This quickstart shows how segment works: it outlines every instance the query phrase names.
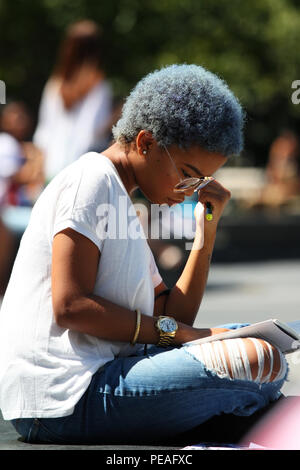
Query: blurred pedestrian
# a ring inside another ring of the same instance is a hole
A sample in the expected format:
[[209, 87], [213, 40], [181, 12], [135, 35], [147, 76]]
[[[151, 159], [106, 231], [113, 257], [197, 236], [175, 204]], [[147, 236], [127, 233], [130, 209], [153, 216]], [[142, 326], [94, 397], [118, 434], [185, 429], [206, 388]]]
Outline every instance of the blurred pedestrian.
[[4, 293], [10, 273], [10, 268], [13, 262], [19, 238], [23, 233], [27, 226], [33, 204], [40, 194], [44, 185], [43, 160], [41, 153], [30, 140], [32, 136], [32, 116], [26, 104], [20, 101], [12, 101], [3, 107], [0, 119], [0, 203], [1, 210], [0, 221], [1, 228], [0, 233], [0, 296]]
[[33, 139], [34, 143], [42, 150], [45, 158], [45, 172], [46, 182], [50, 181], [60, 170], [77, 159], [84, 153], [90, 150], [102, 151], [107, 145], [110, 134], [110, 124], [112, 109], [112, 93], [110, 85], [105, 76], [102, 59], [101, 28], [91, 20], [83, 20], [70, 25], [67, 30], [65, 38], [62, 42], [53, 72], [46, 84], [41, 99], [38, 122]]
[[274, 140], [271, 145], [265, 173], [266, 181], [259, 194], [254, 194], [250, 195], [245, 205], [249, 208], [270, 208], [281, 209], [296, 202], [299, 208], [300, 184], [300, 144], [298, 136], [293, 132], [289, 130], [284, 130]]
[[8, 272], [10, 264], [12, 260], [14, 249], [14, 236], [10, 229], [6, 225], [3, 221], [3, 209], [7, 203], [9, 186], [13, 176], [17, 174], [24, 162], [24, 156], [21, 147], [15, 138], [7, 133], [0, 132], [0, 296], [4, 294], [7, 282]]
[[300, 146], [299, 139], [296, 134], [289, 130], [285, 130], [275, 139], [270, 148], [269, 158], [267, 163], [266, 170], [267, 184], [263, 192], [263, 198], [266, 204], [275, 205], [282, 205], [288, 203], [296, 196], [300, 196]]
[[8, 190], [7, 203], [14, 206], [32, 206], [41, 192], [44, 186], [44, 174], [43, 169], [44, 165], [43, 156], [38, 148], [32, 143], [33, 121], [32, 114], [26, 104], [20, 101], [12, 101], [5, 106], [2, 111], [0, 125], [1, 130], [16, 139], [21, 149], [22, 157], [24, 159], [22, 167], [19, 170], [11, 179]]

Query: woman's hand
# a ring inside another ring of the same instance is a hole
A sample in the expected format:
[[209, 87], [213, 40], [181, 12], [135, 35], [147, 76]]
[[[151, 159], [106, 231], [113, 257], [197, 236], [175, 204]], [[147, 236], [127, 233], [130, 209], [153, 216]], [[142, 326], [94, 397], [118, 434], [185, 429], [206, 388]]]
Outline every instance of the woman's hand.
[[197, 328], [186, 325], [178, 322], [179, 328], [176, 334], [174, 344], [181, 344], [203, 338], [223, 333], [230, 331], [230, 329], [224, 328]]
[[229, 200], [231, 196], [230, 191], [225, 188], [217, 181], [213, 180], [203, 188], [198, 191], [198, 203], [195, 208], [194, 213], [196, 220], [197, 227], [201, 227], [202, 222], [203, 218], [203, 206], [205, 211], [206, 203], [208, 202], [211, 204], [213, 212], [213, 219], [207, 222], [204, 216], [204, 221], [205, 229], [216, 229], [217, 225], [226, 205]]
[[224, 328], [210, 328], [211, 332], [211, 335], [215, 335], [230, 331], [230, 329]]

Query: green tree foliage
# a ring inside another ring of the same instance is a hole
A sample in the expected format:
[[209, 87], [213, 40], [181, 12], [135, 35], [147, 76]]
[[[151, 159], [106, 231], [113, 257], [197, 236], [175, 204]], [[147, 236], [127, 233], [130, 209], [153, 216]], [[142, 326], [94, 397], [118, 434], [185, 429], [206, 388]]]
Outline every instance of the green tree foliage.
[[298, 130], [300, 119], [300, 106], [292, 103], [292, 82], [300, 78], [300, 7], [297, 0], [252, 0], [248, 2], [240, 0], [51, 0], [0, 0], [0, 78], [6, 82], [8, 98], [25, 100], [36, 113], [43, 86], [53, 67], [58, 46], [68, 24], [81, 18], [90, 18], [101, 24], [104, 31], [104, 55], [107, 74], [113, 85], [115, 96], [120, 98], [126, 95], [134, 84], [145, 74], [161, 66], [176, 62], [194, 63], [203, 65], [227, 81], [242, 103], [247, 113], [246, 136], [246, 152], [250, 163], [263, 164], [271, 141], [283, 127], [293, 127]]

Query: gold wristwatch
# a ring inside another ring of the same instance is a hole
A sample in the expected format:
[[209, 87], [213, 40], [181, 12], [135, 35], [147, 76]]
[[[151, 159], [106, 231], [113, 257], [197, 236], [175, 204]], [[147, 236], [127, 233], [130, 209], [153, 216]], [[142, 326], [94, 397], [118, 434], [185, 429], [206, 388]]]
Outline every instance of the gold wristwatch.
[[159, 331], [160, 336], [159, 343], [158, 341], [157, 346], [164, 347], [168, 347], [172, 342], [176, 334], [177, 328], [178, 330], [178, 325], [175, 319], [171, 317], [167, 316], [159, 316], [157, 321], [155, 325], [158, 331]]

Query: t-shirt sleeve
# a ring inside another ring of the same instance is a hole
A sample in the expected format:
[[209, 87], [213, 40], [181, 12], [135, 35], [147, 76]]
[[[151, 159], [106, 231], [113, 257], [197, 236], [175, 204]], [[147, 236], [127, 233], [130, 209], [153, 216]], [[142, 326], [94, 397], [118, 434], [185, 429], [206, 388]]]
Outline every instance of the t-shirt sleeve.
[[62, 190], [58, 199], [55, 210], [55, 218], [53, 228], [53, 237], [59, 232], [67, 228], [70, 228], [87, 237], [97, 246], [101, 253], [104, 241], [106, 236], [104, 219], [105, 207], [109, 210], [108, 202], [109, 194], [108, 181], [105, 174], [101, 175], [94, 175], [88, 178], [87, 175], [82, 174], [75, 177], [74, 176]]
[[53, 237], [58, 233], [63, 230], [70, 228], [90, 239], [98, 248], [101, 253], [102, 249], [104, 240], [104, 237], [102, 240], [97, 233], [97, 227], [91, 215], [92, 208], [90, 207], [85, 210], [74, 210], [70, 217], [70, 218], [58, 221], [55, 224], [53, 233]]
[[149, 246], [150, 256], [150, 271], [154, 288], [156, 287], [162, 282], [162, 278], [157, 267], [152, 251]]

